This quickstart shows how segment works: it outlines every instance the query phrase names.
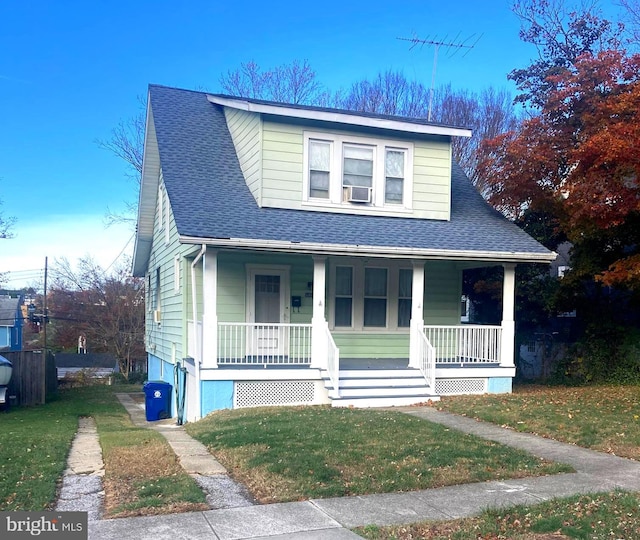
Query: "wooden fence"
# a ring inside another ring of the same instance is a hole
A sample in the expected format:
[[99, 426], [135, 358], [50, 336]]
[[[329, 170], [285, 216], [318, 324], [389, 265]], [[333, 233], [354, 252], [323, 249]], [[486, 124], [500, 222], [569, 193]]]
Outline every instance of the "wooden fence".
[[11, 405], [28, 406], [43, 404], [57, 392], [57, 374], [54, 355], [49, 351], [45, 362], [43, 351], [38, 351], [9, 351], [0, 353], [4, 357], [11, 362], [13, 366], [12, 377], [8, 386], [7, 396], [16, 396], [15, 401], [11, 400]]

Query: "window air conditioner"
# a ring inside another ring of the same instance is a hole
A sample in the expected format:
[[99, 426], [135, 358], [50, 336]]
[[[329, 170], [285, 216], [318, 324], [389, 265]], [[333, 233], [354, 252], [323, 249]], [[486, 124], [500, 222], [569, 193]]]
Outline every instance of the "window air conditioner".
[[161, 310], [157, 309], [153, 311], [153, 319], [155, 323], [160, 323], [161, 321]]
[[347, 199], [349, 202], [364, 203], [371, 203], [371, 188], [367, 187], [353, 186], [347, 186]]

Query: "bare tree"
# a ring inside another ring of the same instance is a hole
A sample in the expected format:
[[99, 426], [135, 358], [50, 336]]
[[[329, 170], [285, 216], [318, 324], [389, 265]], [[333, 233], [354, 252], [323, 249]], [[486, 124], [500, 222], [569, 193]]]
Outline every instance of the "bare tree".
[[[438, 88], [434, 93], [432, 111], [433, 121], [453, 126], [470, 128], [473, 134], [471, 138], [455, 137], [452, 142], [452, 150], [453, 156], [479, 190], [484, 193], [486, 186], [484, 180], [479, 178], [477, 170], [477, 153], [482, 140], [495, 137], [514, 128], [517, 124], [517, 118], [510, 94], [505, 90], [498, 90], [491, 87], [478, 94], [463, 90], [456, 91], [449, 85]], [[404, 116], [415, 118], [428, 118], [429, 89], [420, 83], [408, 81], [401, 72], [386, 71], [370, 81], [366, 79], [353, 84], [340, 103], [341, 108], [363, 112]]]
[[126, 209], [121, 213], [113, 212], [107, 208], [106, 220], [108, 225], [119, 223], [127, 223], [134, 224], [137, 211], [137, 197], [140, 188], [142, 173], [144, 146], [144, 139], [146, 123], [146, 99], [138, 96], [139, 109], [137, 114], [127, 120], [121, 120], [116, 127], [111, 130], [111, 135], [109, 139], [96, 139], [96, 144], [101, 148], [107, 150], [117, 157], [123, 160], [128, 166], [125, 174], [135, 186], [135, 201], [125, 201]]
[[[17, 220], [13, 217], [6, 217], [0, 211], [0, 239], [6, 239], [13, 237], [12, 228]], [[0, 198], [0, 208], [3, 203]]]
[[290, 64], [283, 64], [264, 71], [253, 61], [241, 64], [240, 68], [230, 71], [219, 79], [223, 92], [236, 96], [287, 103], [312, 105], [317, 103], [323, 91], [322, 86], [317, 79], [315, 71], [311, 68], [307, 60], [301, 61], [295, 60]]
[[144, 280], [130, 277], [126, 261], [110, 273], [106, 272], [90, 258], [79, 259], [77, 268], [73, 269], [67, 259], [58, 260], [52, 269], [52, 286], [50, 290], [49, 314], [53, 328], [53, 345], [64, 349], [75, 348], [79, 335], [85, 335], [89, 351], [110, 353], [116, 358], [121, 373], [127, 378], [137, 360], [145, 360], [144, 339], [145, 322], [144, 301]]
[[546, 97], [553, 88], [555, 76], [574, 65], [577, 58], [586, 53], [596, 54], [601, 51], [609, 49], [617, 49], [621, 47], [625, 26], [621, 23], [614, 23], [603, 18], [600, 13], [597, 0], [583, 0], [578, 2], [567, 0], [517, 0], [512, 5], [512, 10], [521, 20], [520, 37], [522, 41], [533, 44], [537, 48], [539, 58], [526, 68], [513, 70], [509, 75], [522, 93], [516, 96], [516, 101], [538, 109], [544, 105]]

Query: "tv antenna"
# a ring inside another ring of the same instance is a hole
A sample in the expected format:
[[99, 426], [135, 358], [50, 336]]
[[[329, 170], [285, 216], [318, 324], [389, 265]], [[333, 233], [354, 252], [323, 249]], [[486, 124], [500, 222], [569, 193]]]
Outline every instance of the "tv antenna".
[[434, 47], [434, 58], [433, 62], [431, 84], [429, 94], [428, 116], [427, 120], [431, 121], [432, 106], [437, 64], [439, 48], [444, 47], [450, 49], [451, 53], [449, 57], [451, 57], [462, 49], [466, 49], [463, 58], [479, 41], [483, 34], [480, 34], [470, 45], [469, 42], [476, 36], [474, 34], [462, 41], [458, 41], [459, 35], [452, 40], [447, 40], [446, 36], [440, 40], [427, 38], [423, 39], [416, 37], [408, 38], [400, 37], [396, 39], [411, 42], [410, 50], [419, 45], [422, 46], [429, 45]]

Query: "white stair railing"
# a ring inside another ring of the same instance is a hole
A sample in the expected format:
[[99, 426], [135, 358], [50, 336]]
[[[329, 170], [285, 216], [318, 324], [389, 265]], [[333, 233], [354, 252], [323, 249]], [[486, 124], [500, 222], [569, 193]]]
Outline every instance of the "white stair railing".
[[327, 343], [326, 345], [327, 355], [327, 370], [333, 390], [329, 393], [331, 398], [340, 398], [339, 377], [339, 369], [340, 361], [339, 348], [337, 347], [329, 329], [328, 325], [325, 325], [325, 335]]
[[416, 334], [415, 338], [417, 343], [417, 348], [418, 360], [417, 358], [418, 367], [432, 392], [435, 388], [435, 374], [436, 350], [430, 342], [424, 332], [420, 328], [416, 327]]

